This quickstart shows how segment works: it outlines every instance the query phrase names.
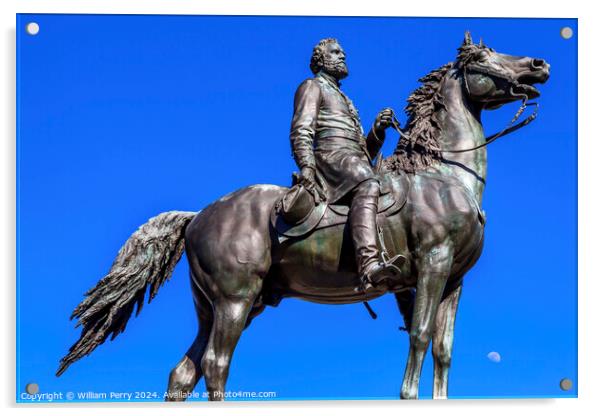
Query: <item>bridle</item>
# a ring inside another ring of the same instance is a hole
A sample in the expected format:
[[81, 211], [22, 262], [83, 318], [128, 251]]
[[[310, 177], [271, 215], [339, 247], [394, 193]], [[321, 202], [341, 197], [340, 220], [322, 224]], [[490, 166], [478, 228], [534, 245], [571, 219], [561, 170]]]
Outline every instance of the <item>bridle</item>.
[[[525, 126], [530, 123], [536, 118], [539, 105], [537, 102], [528, 102], [528, 95], [524, 93], [514, 93], [513, 88], [519, 85], [518, 81], [504, 74], [495, 72], [476, 64], [468, 64], [463, 66], [463, 82], [468, 94], [470, 95], [470, 89], [467, 80], [467, 70], [472, 70], [502, 79], [510, 84], [510, 89], [511, 95], [522, 99], [521, 105], [507, 126], [502, 130], [497, 133], [486, 137], [484, 142], [479, 145], [467, 149], [449, 150], [442, 149], [431, 145], [427, 145], [429, 150], [437, 152], [454, 153], [462, 153], [476, 150], [486, 146], [492, 143], [498, 139], [515, 131]], [[392, 125], [399, 134], [403, 138], [409, 142], [409, 137], [402, 130], [401, 124], [393, 111], [392, 116]], [[527, 106], [534, 106], [533, 112], [526, 118], [519, 123], [514, 125], [518, 119], [524, 112]], [[377, 319], [377, 315], [366, 300], [363, 303], [372, 319]], [[379, 137], [376, 134], [374, 124], [371, 129], [374, 137]], [[408, 331], [404, 326], [398, 329]], [[479, 70], [474, 70], [479, 66]]]
[[[432, 151], [446, 153], [462, 153], [476, 150], [484, 147], [492, 143], [498, 139], [511, 133], [529, 124], [537, 117], [537, 112], [540, 105], [536, 102], [528, 102], [528, 95], [525, 93], [515, 93], [513, 89], [519, 85], [518, 81], [502, 73], [493, 71], [489, 69], [473, 63], [474, 64], [467, 64], [463, 66], [463, 82], [468, 94], [470, 95], [470, 89], [467, 80], [467, 71], [469, 70], [498, 78], [503, 80], [510, 84], [510, 89], [511, 95], [522, 99], [521, 105], [508, 125], [502, 130], [492, 135], [486, 137], [484, 142], [476, 146], [470, 148], [453, 150], [439, 148], [435, 146], [429, 145], [428, 149]], [[409, 140], [408, 136], [402, 130], [401, 125], [394, 113], [392, 119], [392, 124], [395, 129], [404, 139]], [[528, 106], [535, 106], [533, 112], [526, 118], [519, 123], [515, 125], [516, 122]]]

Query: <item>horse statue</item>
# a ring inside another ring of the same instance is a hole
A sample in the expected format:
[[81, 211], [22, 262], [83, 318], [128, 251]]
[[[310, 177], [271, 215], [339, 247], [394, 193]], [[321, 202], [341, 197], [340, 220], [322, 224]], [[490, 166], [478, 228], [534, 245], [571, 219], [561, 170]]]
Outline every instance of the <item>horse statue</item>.
[[[265, 308], [287, 297], [333, 305], [363, 302], [393, 292], [409, 334], [409, 354], [400, 393], [401, 399], [417, 399], [419, 382], [426, 351], [431, 341], [434, 360], [434, 398], [447, 398], [455, 319], [464, 276], [478, 259], [482, 251], [485, 219], [481, 207], [487, 169], [487, 144], [534, 119], [534, 114], [519, 125], [512, 126], [530, 100], [539, 97], [539, 91], [532, 85], [548, 81], [550, 67], [544, 60], [499, 53], [481, 43], [475, 44], [467, 31], [455, 61], [434, 70], [420, 80], [422, 85], [410, 95], [406, 109], [408, 120], [393, 154], [380, 161], [378, 168], [382, 180], [398, 191], [393, 204], [398, 208], [379, 213], [381, 242], [387, 252], [401, 254], [405, 259], [399, 266], [401, 274], [398, 280], [369, 292], [358, 291], [358, 277], [344, 212], [330, 211], [314, 229], [302, 236], [282, 238], [273, 222], [273, 208], [289, 188], [271, 185], [254, 185], [230, 193], [198, 212], [169, 211], [152, 218], [133, 233], [119, 252], [108, 274], [91, 289], [72, 315], [83, 328], [80, 338], [61, 361], [57, 373], [58, 377], [74, 362], [89, 354], [109, 337], [113, 339], [123, 331], [134, 310], [139, 314], [148, 289], [150, 302], [170, 275], [185, 249], [188, 258], [193, 298], [199, 321], [198, 334], [185, 355], [169, 375], [166, 400], [184, 400], [204, 375], [210, 400], [222, 400], [234, 350], [243, 331]], [[480, 112], [520, 100], [523, 104], [509, 127], [489, 139], [485, 139]]]

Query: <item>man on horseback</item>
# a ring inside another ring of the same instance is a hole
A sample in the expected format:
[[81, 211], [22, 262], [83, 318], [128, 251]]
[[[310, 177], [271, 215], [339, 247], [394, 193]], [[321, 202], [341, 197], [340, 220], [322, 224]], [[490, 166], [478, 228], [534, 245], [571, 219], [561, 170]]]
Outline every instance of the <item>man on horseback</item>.
[[297, 89], [294, 101], [294, 113], [291, 125], [290, 138], [294, 159], [301, 170], [300, 183], [318, 199], [325, 199], [329, 203], [346, 203], [350, 205], [349, 220], [358, 271], [364, 290], [368, 290], [388, 277], [394, 276], [399, 270], [384, 259], [378, 246], [377, 215], [379, 191], [379, 180], [373, 169], [371, 161], [376, 157], [385, 139], [385, 130], [392, 125], [393, 111], [385, 108], [378, 115], [368, 135], [364, 136], [358, 113], [352, 102], [341, 90], [339, 81], [348, 75], [344, 52], [336, 39], [329, 38], [322, 40], [314, 47], [310, 65], [314, 78], [307, 79]]

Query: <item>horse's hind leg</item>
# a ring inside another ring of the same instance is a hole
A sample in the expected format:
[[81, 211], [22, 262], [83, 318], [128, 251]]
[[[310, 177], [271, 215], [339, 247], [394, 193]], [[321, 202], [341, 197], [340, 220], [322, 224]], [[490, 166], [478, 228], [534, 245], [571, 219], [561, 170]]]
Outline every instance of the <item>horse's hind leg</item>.
[[[213, 310], [211, 304], [208, 302], [203, 293], [198, 290], [194, 290], [195, 287], [193, 283], [193, 291], [195, 298], [195, 305], [199, 322], [199, 330], [197, 335], [191, 346], [184, 356], [176, 366], [170, 373], [166, 401], [182, 401], [186, 400], [203, 375], [201, 362], [210, 338], [213, 322]], [[255, 304], [251, 309], [247, 317], [244, 327], [246, 329], [254, 318], [260, 314], [265, 309], [265, 305]], [[208, 380], [207, 385], [211, 384]]]
[[182, 401], [186, 400], [202, 376], [202, 373], [199, 365], [209, 337], [210, 326], [208, 330], [204, 328], [200, 330], [196, 338], [187, 352], [174, 369], [170, 372], [167, 392], [166, 401]]
[[208, 344], [201, 362], [202, 370], [205, 377], [209, 400], [216, 401], [224, 400], [224, 391], [231, 361], [234, 350], [242, 332], [245, 327], [254, 302], [256, 298], [231, 298], [223, 297], [214, 301], [214, 322]]
[[213, 321], [211, 305], [200, 291], [194, 289], [193, 284], [193, 291], [199, 326], [198, 334], [190, 347], [184, 356], [176, 366], [170, 373], [169, 377], [166, 401], [184, 401], [192, 391], [202, 376], [201, 364], [201, 360], [206, 348], [209, 338]]
[[418, 265], [418, 281], [410, 331], [410, 349], [400, 396], [404, 399], [417, 399], [419, 382], [424, 358], [431, 339], [438, 307], [449, 275], [452, 262], [452, 250], [448, 244], [443, 243], [432, 247], [422, 256]]
[[455, 319], [462, 288], [462, 285], [455, 289], [443, 300], [438, 309], [433, 337], [432, 351], [434, 362], [434, 372], [433, 399], [446, 399], [448, 391], [448, 377], [451, 361], [454, 332]]

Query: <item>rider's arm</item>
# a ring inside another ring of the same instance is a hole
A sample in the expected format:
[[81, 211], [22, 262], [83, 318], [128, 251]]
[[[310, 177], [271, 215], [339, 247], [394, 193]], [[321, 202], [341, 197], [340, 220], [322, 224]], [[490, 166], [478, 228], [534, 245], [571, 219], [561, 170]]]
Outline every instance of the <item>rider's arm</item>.
[[313, 142], [318, 114], [320, 105], [320, 89], [316, 81], [312, 79], [306, 79], [298, 88], [295, 95], [294, 104], [294, 112], [290, 132], [290, 140], [294, 159], [301, 170], [304, 167], [310, 167], [315, 169], [315, 161], [313, 151]]
[[385, 134], [386, 134], [384, 130], [379, 131], [375, 131], [372, 127], [366, 138], [366, 144], [368, 152], [370, 156], [371, 160], [375, 158], [380, 150], [384, 142], [385, 138]]

